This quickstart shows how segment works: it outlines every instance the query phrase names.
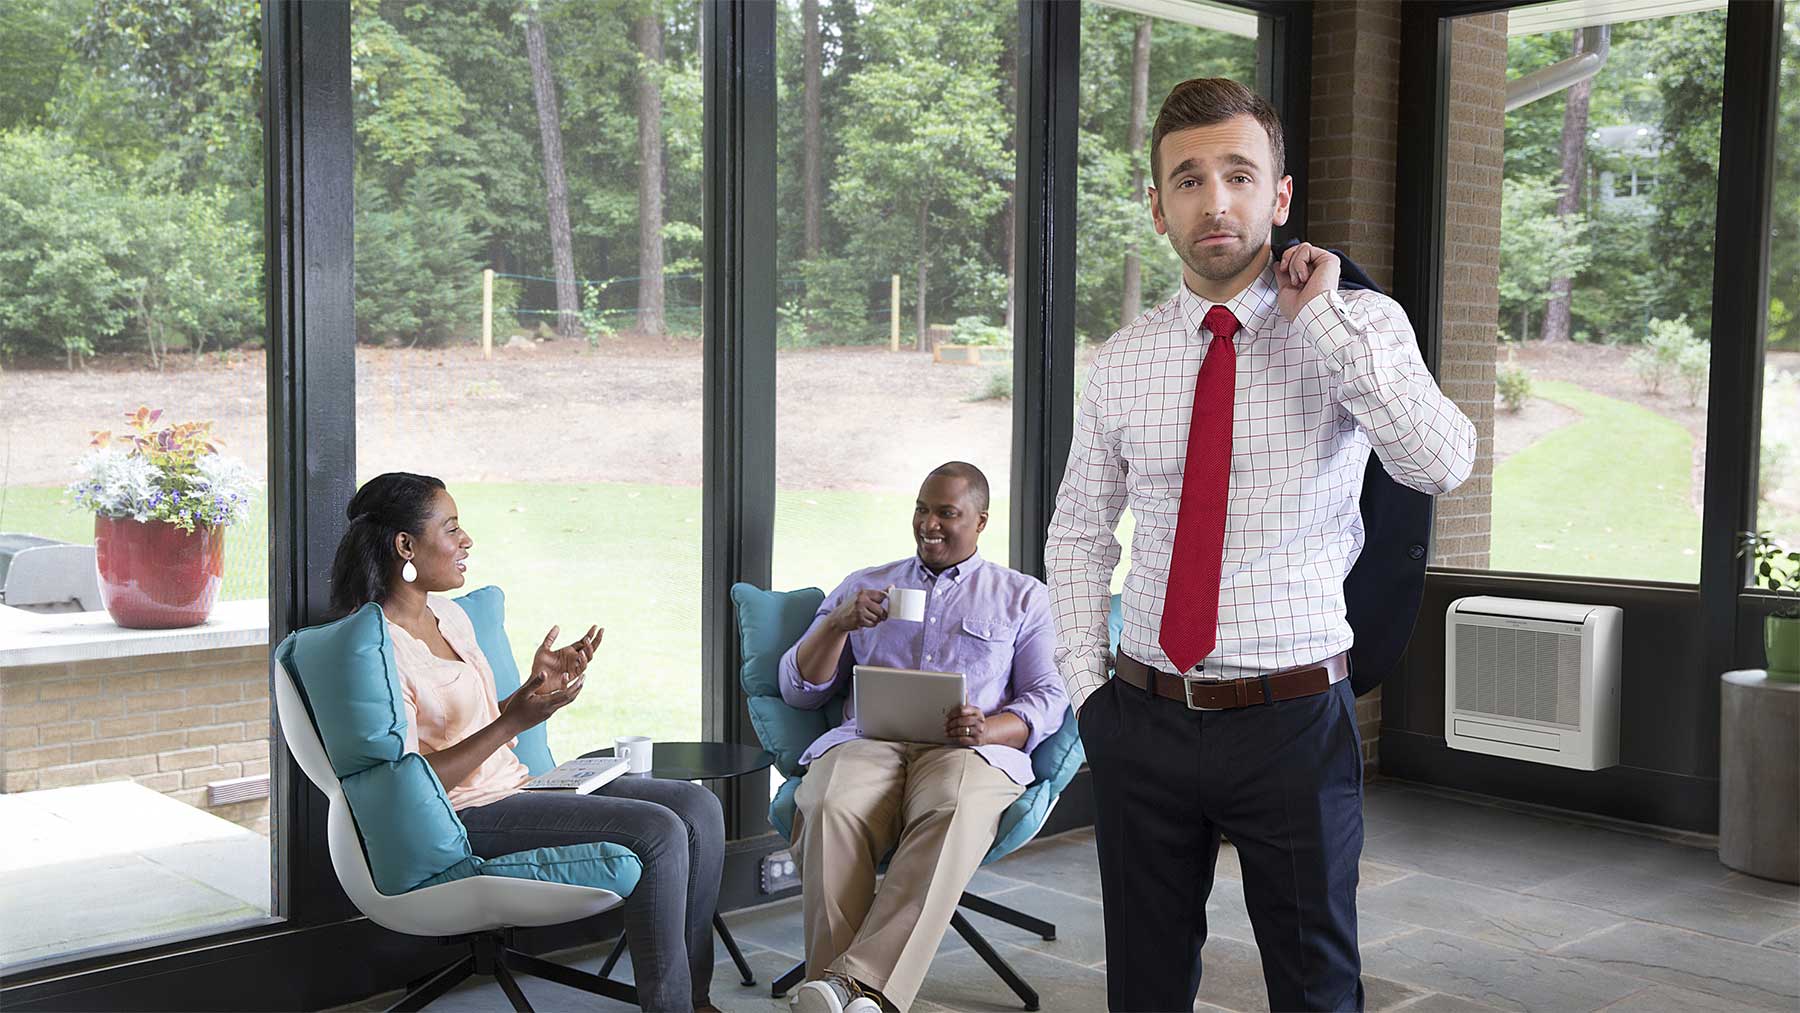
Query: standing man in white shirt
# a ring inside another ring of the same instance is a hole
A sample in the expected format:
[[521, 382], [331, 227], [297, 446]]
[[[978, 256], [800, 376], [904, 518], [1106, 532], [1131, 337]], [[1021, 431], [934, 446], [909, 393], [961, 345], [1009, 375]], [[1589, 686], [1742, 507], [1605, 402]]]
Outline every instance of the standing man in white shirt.
[[[1196, 78], [1176, 86], [1162, 105], [1152, 134], [1150, 209], [1184, 265], [1180, 291], [1112, 336], [1093, 360], [1045, 553], [1059, 634], [1057, 656], [1092, 768], [1107, 947], [1109, 1003], [1114, 1010], [1191, 1010], [1201, 978], [1205, 912], [1222, 832], [1236, 847], [1272, 1010], [1361, 1010], [1363, 1001], [1354, 906], [1362, 838], [1362, 759], [1345, 651], [1352, 645], [1342, 584], [1364, 540], [1357, 500], [1371, 449], [1397, 482], [1430, 495], [1450, 491], [1467, 478], [1474, 460], [1475, 429], [1434, 384], [1401, 307], [1377, 291], [1338, 292], [1339, 259], [1305, 243], [1274, 256], [1270, 230], [1286, 221], [1293, 196], [1278, 116], [1266, 101], [1233, 80]], [[1110, 581], [1121, 554], [1113, 529], [1127, 504], [1136, 518], [1132, 562], [1123, 593], [1124, 630], [1109, 674], [1107, 623]]]

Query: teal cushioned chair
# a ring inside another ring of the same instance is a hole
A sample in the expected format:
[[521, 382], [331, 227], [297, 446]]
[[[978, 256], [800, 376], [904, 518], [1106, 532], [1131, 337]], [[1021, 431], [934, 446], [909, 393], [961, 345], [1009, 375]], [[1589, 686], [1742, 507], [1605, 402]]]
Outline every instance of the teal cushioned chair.
[[[741, 682], [748, 700], [753, 726], [764, 747], [776, 755], [775, 766], [787, 778], [770, 803], [769, 822], [786, 838], [791, 839], [796, 793], [805, 769], [798, 762], [809, 744], [839, 722], [842, 709], [837, 701], [848, 692], [848, 679], [833, 700], [816, 711], [791, 708], [781, 697], [778, 672], [781, 656], [806, 633], [825, 595], [818, 587], [784, 592], [764, 591], [744, 582], [732, 587], [741, 643]], [[1058, 731], [1043, 740], [1031, 753], [1034, 781], [1018, 799], [1002, 813], [994, 842], [981, 864], [986, 865], [1025, 845], [1042, 827], [1057, 799], [1085, 760], [1074, 715], [1068, 714]], [[1038, 1010], [1039, 996], [959, 911], [952, 917], [952, 926], [1020, 998], [1026, 1010]], [[959, 906], [1054, 940], [1057, 931], [1053, 924], [965, 891]], [[778, 998], [802, 979], [804, 961], [777, 980], [771, 993]]]
[[[280, 732], [305, 773], [329, 800], [327, 839], [333, 866], [348, 897], [371, 920], [394, 931], [466, 944], [470, 952], [418, 982], [392, 1009], [418, 1010], [473, 973], [495, 976], [517, 1011], [530, 1009], [511, 972], [526, 973], [635, 1005], [635, 987], [518, 952], [508, 945], [511, 929], [571, 922], [618, 907], [639, 881], [642, 862], [626, 848], [607, 843], [536, 849], [484, 860], [471, 852], [466, 834], [431, 766], [417, 753], [405, 753], [406, 721], [385, 616], [371, 603], [345, 619], [292, 633], [274, 650], [271, 664]], [[502, 698], [518, 687], [518, 675], [502, 625], [503, 598], [497, 588], [485, 588], [457, 600], [472, 618]], [[552, 767], [541, 725], [534, 743], [520, 735], [521, 759]]]

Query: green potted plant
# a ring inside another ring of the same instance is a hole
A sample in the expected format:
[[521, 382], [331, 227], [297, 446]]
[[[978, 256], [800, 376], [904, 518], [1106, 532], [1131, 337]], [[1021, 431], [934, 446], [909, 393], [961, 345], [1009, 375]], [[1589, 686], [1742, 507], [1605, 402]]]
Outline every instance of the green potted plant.
[[1766, 588], [1777, 595], [1777, 609], [1765, 619], [1766, 665], [1770, 681], [1800, 682], [1800, 551], [1789, 550], [1766, 532], [1740, 532], [1742, 546], [1739, 555], [1751, 559], [1753, 585]]
[[250, 480], [241, 462], [220, 455], [210, 421], [159, 426], [163, 412], [142, 406], [126, 416], [128, 429], [115, 437], [109, 430], [92, 433], [91, 450], [79, 464], [79, 477], [68, 490], [77, 508], [94, 512], [96, 557], [102, 603], [118, 625], [133, 628], [173, 628], [199, 625], [209, 617], [223, 579], [224, 528], [243, 519], [249, 504]]

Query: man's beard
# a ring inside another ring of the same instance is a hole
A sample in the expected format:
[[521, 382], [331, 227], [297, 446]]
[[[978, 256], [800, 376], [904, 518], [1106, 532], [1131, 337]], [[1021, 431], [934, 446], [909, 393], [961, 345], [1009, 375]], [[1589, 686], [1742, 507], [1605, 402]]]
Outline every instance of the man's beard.
[[[1245, 242], [1242, 246], [1211, 254], [1198, 249], [1190, 242], [1174, 243], [1176, 252], [1185, 265], [1199, 277], [1216, 282], [1229, 281], [1241, 275], [1260, 255], [1265, 244]], [[1196, 230], [1200, 234], [1217, 230], [1217, 225]]]

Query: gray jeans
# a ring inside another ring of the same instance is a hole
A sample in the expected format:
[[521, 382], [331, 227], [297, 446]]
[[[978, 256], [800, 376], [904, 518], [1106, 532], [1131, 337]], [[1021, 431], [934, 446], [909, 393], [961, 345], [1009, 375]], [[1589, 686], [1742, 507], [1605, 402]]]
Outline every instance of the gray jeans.
[[658, 1013], [688, 1011], [708, 998], [713, 966], [712, 920], [717, 905], [723, 861], [724, 831], [721, 806], [713, 794], [695, 783], [626, 775], [590, 795], [525, 791], [490, 804], [459, 810], [474, 852], [485, 859], [536, 848], [608, 841], [628, 848], [642, 860], [643, 872], [638, 886], [625, 900], [623, 912], [641, 1008]]

